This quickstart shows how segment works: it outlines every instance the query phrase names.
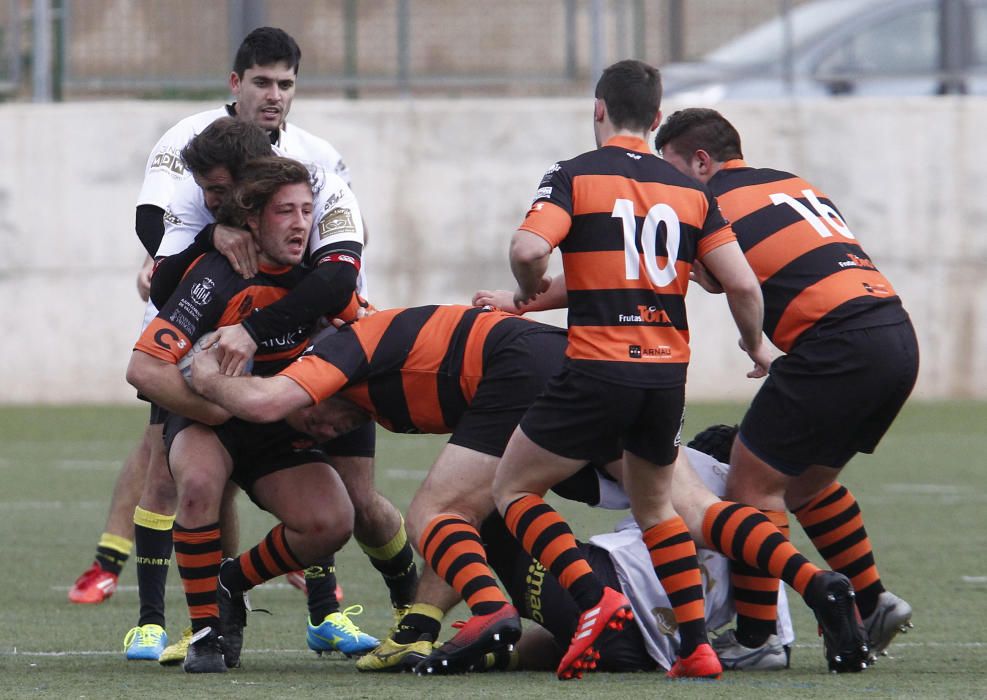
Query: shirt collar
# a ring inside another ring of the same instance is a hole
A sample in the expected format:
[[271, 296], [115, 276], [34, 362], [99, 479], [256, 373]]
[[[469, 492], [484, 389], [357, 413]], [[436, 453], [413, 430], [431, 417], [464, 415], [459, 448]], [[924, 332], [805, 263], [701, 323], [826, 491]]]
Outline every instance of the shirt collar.
[[737, 158], [739, 159], [732, 159], [727, 161], [722, 164], [721, 169], [733, 169], [744, 168], [749, 167], [743, 159]]
[[603, 144], [604, 147], [609, 146], [614, 146], [646, 154], [652, 154], [648, 145], [643, 139], [635, 136], [621, 135], [615, 135]]

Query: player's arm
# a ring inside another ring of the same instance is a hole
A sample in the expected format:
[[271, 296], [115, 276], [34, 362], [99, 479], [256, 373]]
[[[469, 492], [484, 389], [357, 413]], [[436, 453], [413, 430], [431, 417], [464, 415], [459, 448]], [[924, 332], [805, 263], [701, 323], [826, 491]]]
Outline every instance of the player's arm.
[[550, 280], [546, 275], [552, 247], [544, 238], [527, 230], [519, 229], [512, 238], [509, 255], [511, 270], [518, 284], [518, 289], [514, 297], [515, 305], [519, 308], [550, 288]]
[[490, 306], [499, 310], [520, 315], [529, 312], [543, 311], [568, 307], [567, 291], [564, 274], [560, 274], [550, 279], [547, 288], [533, 299], [519, 306], [515, 302], [515, 296], [519, 293], [506, 290], [478, 290], [471, 301], [474, 306]]
[[127, 369], [127, 381], [136, 388], [142, 395], [171, 412], [208, 425], [219, 425], [230, 418], [230, 413], [221, 407], [196, 393], [189, 387], [177, 366], [173, 363], [147, 353], [139, 349], [135, 349]]
[[309, 394], [294, 381], [285, 376], [260, 377], [246, 376], [234, 377], [226, 376], [221, 370], [217, 351], [211, 349], [194, 356], [192, 366], [192, 386], [203, 396], [228, 410], [234, 415], [250, 422], [263, 423], [280, 420], [297, 409], [312, 405], [313, 401]]
[[717, 246], [703, 255], [700, 261], [719, 283], [726, 295], [729, 308], [741, 335], [740, 344], [755, 363], [755, 367], [747, 376], [754, 378], [766, 376], [771, 359], [767, 344], [763, 340], [762, 328], [764, 311], [762, 294], [758, 281], [736, 241], [732, 240]]

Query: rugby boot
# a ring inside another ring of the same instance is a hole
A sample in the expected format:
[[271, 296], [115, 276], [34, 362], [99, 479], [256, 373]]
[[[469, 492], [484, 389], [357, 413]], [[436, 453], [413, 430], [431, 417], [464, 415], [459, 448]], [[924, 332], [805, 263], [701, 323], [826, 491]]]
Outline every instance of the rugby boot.
[[722, 674], [722, 665], [715, 652], [709, 644], [705, 643], [697, 646], [687, 658], [678, 657], [672, 667], [667, 673], [665, 677], [674, 678], [719, 679]]
[[419, 640], [408, 644], [398, 644], [390, 638], [385, 639], [381, 644], [356, 661], [357, 670], [363, 672], [373, 672], [394, 673], [413, 671], [418, 664], [431, 654], [434, 648], [434, 643], [430, 636], [424, 634]]
[[68, 600], [73, 603], [80, 604], [98, 604], [110, 598], [117, 588], [118, 576], [103, 570], [95, 561], [91, 567], [81, 574], [70, 589], [68, 595]]
[[912, 608], [907, 602], [889, 591], [883, 591], [879, 596], [875, 609], [863, 622], [873, 659], [878, 655], [887, 655], [887, 647], [899, 632], [906, 633], [908, 629], [913, 627], [911, 622]]
[[[233, 592], [223, 585], [221, 575], [217, 580], [217, 595], [219, 611], [223, 655], [228, 668], [238, 668], [242, 664], [240, 659], [243, 643], [243, 631], [246, 625], [246, 617], [249, 606], [245, 592]], [[234, 560], [228, 558], [224, 560], [220, 568], [227, 563]]]
[[628, 599], [621, 592], [606, 586], [600, 600], [596, 605], [580, 615], [575, 632], [569, 647], [557, 669], [557, 675], [560, 680], [580, 679], [583, 671], [594, 670], [599, 656], [597, 649], [622, 630], [627, 622], [633, 620], [633, 613]]
[[819, 633], [823, 638], [825, 656], [830, 671], [838, 673], [859, 672], [866, 669], [869, 658], [869, 651], [866, 633], [855, 604], [855, 595], [849, 579], [838, 572], [823, 571], [814, 576], [806, 592], [805, 599], [812, 609], [819, 624]]
[[379, 640], [362, 632], [349, 617], [363, 613], [363, 606], [358, 604], [349, 607], [342, 611], [337, 611], [327, 615], [319, 625], [313, 625], [309, 621], [307, 631], [307, 643], [309, 648], [321, 656], [323, 652], [339, 651], [348, 657], [361, 656], [373, 650], [380, 645]]
[[183, 663], [183, 668], [186, 673], [225, 673], [227, 669], [227, 664], [224, 658], [224, 651], [221, 638], [209, 627], [205, 627], [191, 637], [186, 657]]
[[789, 666], [788, 652], [775, 634], [769, 635], [764, 643], [755, 647], [748, 647], [740, 643], [737, 639], [735, 630], [731, 629], [713, 639], [711, 645], [725, 670], [782, 670]]
[[176, 642], [164, 648], [158, 658], [160, 664], [166, 666], [173, 665], [181, 663], [185, 660], [192, 635], [192, 627], [186, 627], [183, 631], [182, 637]]
[[135, 627], [128, 631], [124, 641], [125, 656], [129, 660], [157, 660], [167, 644], [167, 634], [161, 626], [156, 624], [148, 624], [141, 626]]
[[490, 614], [472, 616], [468, 621], [453, 623], [459, 630], [452, 638], [430, 653], [428, 657], [421, 661], [415, 669], [419, 675], [442, 675], [463, 673], [484, 667], [486, 655], [491, 652], [496, 653], [502, 650], [512, 651], [522, 632], [520, 617], [515, 607], [505, 603], [501, 608]]

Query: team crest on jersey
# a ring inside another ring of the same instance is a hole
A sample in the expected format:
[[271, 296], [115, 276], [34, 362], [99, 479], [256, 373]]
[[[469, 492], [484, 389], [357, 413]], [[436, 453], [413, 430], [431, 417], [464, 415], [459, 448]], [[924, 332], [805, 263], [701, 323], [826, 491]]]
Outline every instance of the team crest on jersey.
[[206, 277], [192, 286], [191, 296], [194, 303], [199, 306], [205, 306], [211, 301], [212, 295], [212, 291], [216, 285], [211, 278]]
[[344, 234], [352, 234], [356, 233], [356, 228], [351, 210], [346, 209], [339, 209], [331, 212], [321, 219], [319, 223], [319, 236], [321, 240], [332, 236]]

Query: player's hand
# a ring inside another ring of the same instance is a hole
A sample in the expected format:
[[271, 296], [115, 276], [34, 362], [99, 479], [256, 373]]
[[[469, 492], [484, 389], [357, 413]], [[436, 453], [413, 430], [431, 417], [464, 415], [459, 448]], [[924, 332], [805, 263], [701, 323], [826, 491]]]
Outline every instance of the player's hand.
[[247, 231], [223, 225], [216, 224], [213, 235], [213, 245], [216, 250], [226, 257], [235, 271], [245, 279], [249, 279], [257, 275], [258, 267], [257, 249], [252, 235]]
[[698, 284], [709, 293], [718, 294], [724, 293], [724, 289], [718, 280], [706, 268], [701, 262], [695, 259], [690, 275], [690, 280]]
[[551, 277], [543, 276], [539, 281], [536, 289], [530, 290], [524, 290], [520, 288], [514, 293], [513, 298], [515, 307], [523, 312], [524, 307], [532, 302], [537, 296], [546, 292], [551, 286], [552, 281]]
[[136, 283], [138, 293], [142, 301], [147, 302], [149, 298], [151, 277], [154, 267], [154, 261], [150, 256], [146, 256], [144, 261], [138, 273]]
[[472, 305], [476, 307], [481, 307], [488, 306], [506, 312], [520, 315], [522, 312], [515, 304], [514, 297], [514, 293], [506, 290], [478, 290], [474, 295], [472, 299]]
[[193, 389], [200, 394], [204, 394], [207, 385], [212, 377], [221, 373], [218, 354], [209, 350], [196, 353], [192, 358], [191, 367], [190, 382]]
[[225, 326], [218, 329], [209, 337], [210, 352], [215, 354], [218, 358], [220, 371], [227, 376], [240, 376], [246, 373], [257, 349], [257, 345], [241, 324], [230, 326]]
[[329, 322], [336, 328], [341, 328], [349, 323], [356, 321], [377, 313], [377, 309], [372, 304], [366, 303], [361, 297], [361, 305], [356, 309], [354, 321], [346, 321], [341, 318], [334, 318]]
[[772, 359], [767, 343], [761, 342], [758, 347], [752, 350], [747, 347], [741, 338], [738, 342], [741, 349], [743, 349], [754, 362], [754, 368], [745, 375], [749, 378], [762, 378], [768, 375], [770, 366]]

